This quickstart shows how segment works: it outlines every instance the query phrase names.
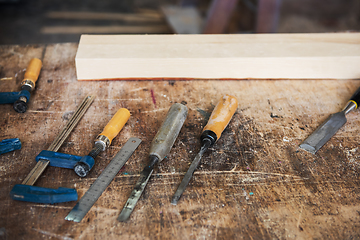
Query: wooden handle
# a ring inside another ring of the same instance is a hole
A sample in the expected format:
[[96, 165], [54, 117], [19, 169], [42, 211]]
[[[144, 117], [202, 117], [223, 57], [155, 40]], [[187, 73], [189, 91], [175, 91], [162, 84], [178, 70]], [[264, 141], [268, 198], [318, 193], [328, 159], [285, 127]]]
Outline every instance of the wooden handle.
[[226, 127], [230, 121], [236, 110], [238, 105], [238, 101], [237, 100], [234, 96], [228, 95], [224, 95], [214, 109], [206, 126], [204, 127], [203, 132], [207, 130], [211, 131], [215, 133], [217, 137], [217, 139], [219, 139], [223, 131]]
[[37, 58], [32, 58], [30, 62], [24, 75], [24, 80], [22, 81], [26, 81], [27, 80], [32, 82], [35, 88], [35, 84], [38, 79], [42, 65], [42, 61], [41, 60]]
[[117, 112], [112, 118], [109, 122], [105, 127], [103, 131], [100, 135], [102, 135], [108, 138], [110, 142], [109, 144], [111, 144], [112, 139], [116, 137], [130, 117], [130, 113], [127, 109], [123, 108], [122, 108], [117, 111]]

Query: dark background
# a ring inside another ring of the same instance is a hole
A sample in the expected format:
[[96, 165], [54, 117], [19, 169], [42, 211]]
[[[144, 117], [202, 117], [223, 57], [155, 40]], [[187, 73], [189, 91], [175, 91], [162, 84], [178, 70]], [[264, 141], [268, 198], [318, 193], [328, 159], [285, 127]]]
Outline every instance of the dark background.
[[[131, 22], [109, 19], [105, 20], [89, 19], [85, 20], [63, 19], [57, 19], [49, 17], [49, 12], [80, 12], [115, 13], [125, 13], [132, 14], [136, 13], [149, 12], [161, 14], [160, 7], [167, 4], [182, 5], [182, 1], [148, 0], [96, 0], [80, 1], [66, 0], [0, 0], [0, 44], [26, 44], [47, 43], [78, 42], [80, 34], [58, 33], [46, 33], [44, 29], [53, 27], [64, 26], [96, 26], [149, 26], [156, 23], [146, 22]], [[278, 28], [276, 32], [286, 33], [329, 32], [360, 31], [360, 0], [283, 0], [280, 11]], [[233, 13], [228, 27], [224, 33], [253, 33], [255, 30], [257, 0], [240, 0], [236, 8]], [[193, 0], [194, 4], [197, 8], [204, 19], [210, 6], [210, 0]], [[166, 29], [166, 26], [164, 30], [156, 33], [172, 33], [171, 28]], [[165, 19], [155, 24], [167, 25]], [[147, 32], [138, 32], [142, 34]]]

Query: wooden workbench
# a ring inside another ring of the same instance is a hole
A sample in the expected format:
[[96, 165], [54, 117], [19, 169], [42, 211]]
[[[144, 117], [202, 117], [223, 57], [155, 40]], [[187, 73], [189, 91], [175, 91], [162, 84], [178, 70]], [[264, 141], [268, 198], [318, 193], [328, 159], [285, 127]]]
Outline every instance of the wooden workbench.
[[[113, 81], [81, 82], [76, 80], [74, 60], [78, 44], [33, 45], [31, 46], [0, 46], [0, 91], [18, 91], [26, 67], [31, 58], [36, 57], [43, 59], [43, 67], [27, 112], [23, 114], [16, 113], [10, 105], [0, 105], [0, 139], [19, 137], [22, 143], [22, 149], [0, 155], [0, 239], [286, 239], [360, 239], [360, 183], [359, 179], [360, 161], [360, 120], [358, 111], [348, 114], [348, 123], [314, 156], [297, 147], [329, 114], [339, 111], [360, 84], [358, 80], [266, 80], [218, 81], [214, 80], [172, 81]], [[9, 192], [14, 185], [20, 183], [35, 165], [35, 155], [49, 146], [83, 98], [89, 94], [96, 94], [95, 101], [59, 151], [72, 154], [85, 155], [91, 150], [95, 138], [117, 110], [123, 106], [131, 111], [131, 118], [109, 148], [98, 156], [95, 166], [87, 178], [79, 178], [72, 170], [48, 167], [35, 185], [54, 188], [63, 187], [76, 188], [81, 197], [127, 140], [133, 136], [142, 139], [142, 143], [121, 171], [80, 223], [69, 222], [63, 219], [77, 202], [50, 205], [21, 202], [10, 199]], [[156, 169], [128, 222], [121, 223], [116, 220], [136, 182], [140, 172], [146, 163], [150, 144], [170, 106], [176, 102], [183, 102], [189, 109], [188, 117], [170, 154]], [[232, 120], [219, 141], [204, 154], [201, 164], [177, 206], [170, 205], [170, 199], [200, 147], [199, 136], [208, 116], [220, 97], [226, 93], [235, 95], [239, 101], [239, 106]]]

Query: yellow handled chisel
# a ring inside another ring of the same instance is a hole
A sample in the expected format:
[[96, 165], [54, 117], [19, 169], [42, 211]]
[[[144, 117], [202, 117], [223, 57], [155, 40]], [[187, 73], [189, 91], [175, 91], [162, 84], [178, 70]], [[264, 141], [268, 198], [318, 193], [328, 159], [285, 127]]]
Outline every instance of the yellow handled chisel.
[[219, 139], [222, 133], [230, 121], [236, 110], [238, 105], [238, 101], [234, 96], [228, 95], [224, 95], [214, 109], [211, 115], [207, 124], [204, 128], [202, 134], [200, 138], [202, 143], [201, 149], [193, 161], [174, 195], [171, 201], [172, 205], [176, 205], [185, 189], [190, 181], [192, 177], [194, 172], [199, 164], [203, 153]]

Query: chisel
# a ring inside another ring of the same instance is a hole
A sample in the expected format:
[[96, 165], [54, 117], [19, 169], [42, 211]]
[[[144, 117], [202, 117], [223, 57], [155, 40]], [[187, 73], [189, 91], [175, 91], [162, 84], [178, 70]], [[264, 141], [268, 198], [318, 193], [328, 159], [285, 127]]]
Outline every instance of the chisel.
[[303, 143], [300, 144], [300, 148], [314, 154], [338, 131], [343, 125], [347, 122], [346, 115], [357, 108], [360, 102], [360, 88], [358, 88], [356, 92], [352, 96], [343, 110], [337, 113], [330, 115], [327, 120], [318, 127], [309, 137], [305, 139]]
[[224, 95], [214, 109], [211, 115], [207, 124], [204, 128], [200, 138], [202, 145], [200, 150], [193, 161], [174, 195], [171, 201], [172, 205], [176, 205], [192, 177], [194, 172], [199, 164], [203, 153], [219, 139], [222, 133], [230, 121], [236, 110], [238, 105], [238, 101], [234, 96], [228, 95]]
[[187, 116], [188, 111], [187, 107], [178, 103], [174, 103], [171, 107], [168, 112], [166, 117], [159, 130], [155, 136], [151, 144], [149, 158], [150, 162], [143, 170], [140, 174], [140, 177], [133, 190], [131, 194], [123, 208], [118, 218], [118, 221], [126, 221], [134, 209], [136, 204], [145, 188], [148, 181], [154, 169], [154, 167], [157, 163], [162, 161], [170, 151], [180, 131]]

